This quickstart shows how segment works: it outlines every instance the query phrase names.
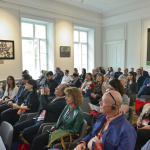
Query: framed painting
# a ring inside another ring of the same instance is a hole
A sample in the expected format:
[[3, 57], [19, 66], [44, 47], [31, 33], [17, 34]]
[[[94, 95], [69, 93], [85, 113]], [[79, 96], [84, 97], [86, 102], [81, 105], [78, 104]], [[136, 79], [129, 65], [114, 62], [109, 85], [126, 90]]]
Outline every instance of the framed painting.
[[2, 40], [0, 40], [0, 59], [14, 59], [14, 41]]
[[60, 46], [60, 57], [70, 57], [71, 53], [71, 47], [69, 46]]

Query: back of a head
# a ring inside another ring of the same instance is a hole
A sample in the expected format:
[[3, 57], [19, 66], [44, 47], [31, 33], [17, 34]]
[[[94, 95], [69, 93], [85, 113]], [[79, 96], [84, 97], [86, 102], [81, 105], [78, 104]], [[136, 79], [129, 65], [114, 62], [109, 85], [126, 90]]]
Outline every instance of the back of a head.
[[33, 85], [33, 90], [37, 89], [37, 84], [36, 80], [30, 79], [29, 79], [27, 83], [31, 85]]
[[62, 85], [58, 85], [62, 87], [61, 88], [60, 91], [64, 94], [61, 96], [65, 96], [64, 90], [68, 87], [64, 84], [60, 84]]
[[50, 71], [45, 75], [48, 76], [53, 76], [53, 72], [51, 71]]
[[125, 81], [126, 84], [128, 80], [127, 77], [122, 74], [123, 75], [120, 75], [118, 79], [122, 79], [121, 78]]
[[78, 77], [78, 74], [77, 73], [73, 73], [74, 78], [75, 77]]
[[31, 76], [28, 74], [24, 74], [21, 76], [25, 79], [23, 80], [27, 80], [31, 79]]

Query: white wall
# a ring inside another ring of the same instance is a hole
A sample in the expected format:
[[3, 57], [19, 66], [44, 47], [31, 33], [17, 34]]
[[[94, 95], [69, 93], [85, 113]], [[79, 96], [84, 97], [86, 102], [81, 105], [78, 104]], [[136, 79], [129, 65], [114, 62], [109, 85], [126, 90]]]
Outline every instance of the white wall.
[[[100, 26], [101, 19], [100, 15], [92, 12], [71, 6], [69, 6], [59, 3], [53, 1], [45, 0], [44, 3], [40, 0], [32, 0], [28, 1], [24, 0], [20, 1], [21, 0], [8, 1], [10, 0], [4, 1], [0, 1], [0, 15], [3, 11], [3, 16], [0, 16], [0, 22], [8, 21], [9, 27], [7, 27], [3, 22], [3, 26], [0, 29], [1, 31], [5, 27], [6, 31], [7, 35], [3, 36], [0, 33], [0, 39], [15, 40], [15, 60], [5, 61], [5, 63], [0, 65], [0, 69], [2, 68], [3, 72], [1, 73], [0, 80], [4, 78], [5, 79], [9, 74], [14, 75], [15, 78], [20, 78], [22, 70], [21, 42], [20, 29], [20, 16], [31, 16], [28, 18], [37, 20], [39, 19], [43, 21], [50, 22], [52, 21], [54, 24], [54, 54], [55, 64], [49, 64], [49, 66], [53, 72], [54, 67], [59, 66], [62, 70], [69, 69], [71, 74], [73, 73], [74, 63], [74, 59], [73, 55], [74, 51], [73, 44], [73, 25], [75, 24], [80, 26], [89, 28], [94, 29], [95, 37], [95, 41], [94, 45], [95, 49], [95, 57], [94, 55], [95, 66], [101, 66], [101, 24]], [[60, 58], [59, 47], [62, 46], [67, 46], [71, 46], [71, 57], [67, 58]], [[5, 69], [9, 67], [7, 62], [11, 63], [11, 69]]]
[[10, 40], [14, 41], [15, 57], [15, 59], [11, 60], [4, 60], [4, 64], [0, 64], [0, 68], [1, 72], [0, 76], [0, 80], [6, 79], [8, 75], [11, 75], [15, 77], [16, 78], [20, 78], [22, 70], [22, 63], [21, 54], [22, 56], [21, 49], [21, 43], [20, 26], [20, 18], [19, 11], [15, 10], [12, 10], [0, 8], [0, 40]]

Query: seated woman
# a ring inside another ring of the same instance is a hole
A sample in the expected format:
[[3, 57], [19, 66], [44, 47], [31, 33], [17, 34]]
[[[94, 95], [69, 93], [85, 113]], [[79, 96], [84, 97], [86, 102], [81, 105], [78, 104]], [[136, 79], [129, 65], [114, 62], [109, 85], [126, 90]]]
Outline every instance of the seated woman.
[[79, 77], [81, 83], [85, 80], [86, 74], [86, 69], [84, 68], [82, 68], [82, 73]]
[[81, 83], [78, 77], [78, 74], [77, 73], [73, 73], [73, 82], [72, 80], [70, 84], [69, 82], [69, 86], [75, 87], [79, 88], [81, 85]]
[[141, 86], [142, 86], [145, 79], [142, 75], [142, 70], [141, 69], [137, 69], [136, 73], [137, 71], [136, 80], [136, 81], [138, 85], [138, 90], [140, 90]]
[[138, 83], [137, 85], [136, 80], [134, 72], [129, 72], [128, 77], [128, 79], [126, 87], [129, 89], [130, 89], [132, 95], [133, 94], [137, 94], [138, 92]]
[[39, 103], [38, 96], [36, 90], [37, 86], [37, 82], [35, 80], [29, 79], [27, 83], [25, 87], [26, 87], [26, 88], [29, 92], [29, 93], [26, 98], [25, 100], [24, 98], [24, 104], [23, 102], [21, 106], [20, 106], [15, 103], [13, 104], [13, 108], [8, 109], [2, 112], [1, 117], [2, 117], [2, 121], [6, 121], [13, 125], [19, 120], [20, 114], [24, 113], [28, 113], [37, 112], [39, 107]]
[[93, 93], [91, 93], [90, 100], [92, 104], [98, 104], [100, 99], [101, 99], [103, 94], [106, 92], [107, 86], [105, 82], [104, 81], [104, 75], [102, 73], [98, 73], [100, 74], [97, 74], [97, 78], [96, 82], [97, 82], [95, 86], [95, 92]]
[[95, 86], [94, 81], [94, 79], [91, 73], [87, 73], [86, 75], [86, 79], [85, 80], [82, 84], [80, 88], [81, 91], [85, 98], [86, 97], [90, 96], [90, 95], [94, 90]]
[[[18, 92], [18, 88], [15, 84], [15, 80], [13, 76], [8, 76], [7, 79], [7, 83], [5, 92], [2, 98], [2, 100], [0, 100], [0, 103], [4, 102], [5, 101], [5, 102], [8, 101], [12, 100], [13, 97], [16, 96], [17, 92]], [[8, 100], [5, 100], [6, 98]]]
[[[70, 132], [72, 134], [79, 134], [81, 127], [82, 129], [83, 121], [83, 113], [79, 107], [81, 105], [82, 101], [82, 95], [81, 91], [78, 88], [74, 87], [69, 87], [65, 89], [66, 99], [67, 105], [64, 109], [59, 118], [55, 126], [54, 126], [50, 129], [55, 129], [54, 134], [57, 133], [58, 133], [59, 136], [59, 130], [61, 133], [61, 130], [66, 130]], [[30, 150], [42, 150], [43, 147], [48, 144], [49, 137], [49, 133], [48, 132], [43, 134], [39, 136], [38, 136], [34, 139], [32, 144]]]
[[112, 67], [109, 67], [107, 72], [105, 73], [111, 77], [109, 78], [113, 78], [114, 76], [114, 72]]
[[124, 90], [123, 86], [119, 80], [118, 79], [114, 79], [110, 81], [109, 84], [109, 89], [112, 90], [118, 91], [121, 95], [122, 97], [122, 102], [121, 109], [125, 115], [125, 118], [128, 118], [129, 116], [129, 100], [127, 95], [125, 93], [124, 95]]

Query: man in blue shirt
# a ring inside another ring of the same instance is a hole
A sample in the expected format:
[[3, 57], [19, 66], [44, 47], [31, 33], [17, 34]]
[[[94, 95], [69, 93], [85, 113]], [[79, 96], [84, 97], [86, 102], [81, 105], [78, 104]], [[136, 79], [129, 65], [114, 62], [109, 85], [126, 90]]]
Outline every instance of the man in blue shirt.
[[118, 71], [119, 72], [115, 72], [114, 77], [114, 78], [118, 79], [118, 77], [122, 74], [124, 73], [121, 72], [121, 68], [119, 66]]
[[134, 150], [134, 149], [136, 142], [136, 136], [137, 138], [136, 132], [132, 126], [125, 118], [123, 113], [120, 108], [122, 103], [122, 99], [120, 94], [116, 91], [108, 91], [103, 95], [102, 100], [99, 104], [100, 104], [100, 111], [104, 114], [101, 114], [93, 127], [93, 129], [90, 134], [89, 134], [84, 138], [81, 141], [75, 149], [76, 150], [86, 149], [87, 146], [90, 149], [94, 149], [95, 147], [95, 145], [97, 145], [101, 146], [101, 149], [106, 150]]

